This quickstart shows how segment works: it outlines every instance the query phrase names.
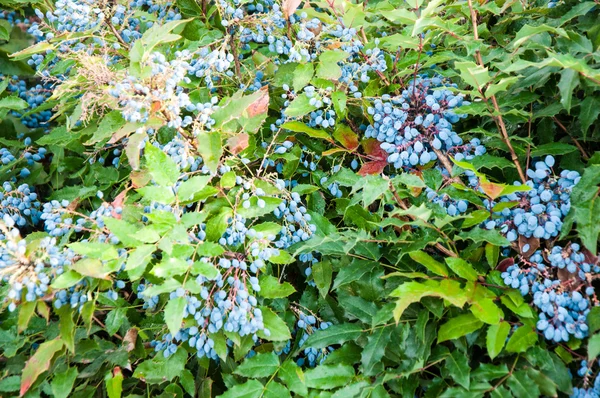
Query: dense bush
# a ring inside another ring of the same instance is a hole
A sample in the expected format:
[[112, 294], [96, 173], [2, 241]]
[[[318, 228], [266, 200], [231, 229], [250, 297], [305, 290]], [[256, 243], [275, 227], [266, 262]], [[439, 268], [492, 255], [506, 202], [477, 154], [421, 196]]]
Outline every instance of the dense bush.
[[471, 397], [600, 396], [600, 303], [597, 297], [600, 157], [596, 152], [600, 135], [600, 7], [595, 1], [377, 0], [365, 1], [235, 0], [0, 0], [0, 162], [0, 394], [8, 396], [85, 396], [362, 397], [415, 396]]

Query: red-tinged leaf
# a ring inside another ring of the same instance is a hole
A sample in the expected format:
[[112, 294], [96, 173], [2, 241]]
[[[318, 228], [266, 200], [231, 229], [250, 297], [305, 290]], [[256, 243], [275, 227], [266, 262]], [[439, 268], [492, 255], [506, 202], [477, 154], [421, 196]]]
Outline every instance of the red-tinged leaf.
[[114, 209], [111, 213], [112, 217], [117, 219], [121, 219], [121, 214], [116, 212], [116, 210], [115, 210], [117, 207], [122, 208], [124, 204], [126, 198], [127, 190], [123, 190], [119, 195], [117, 195], [111, 204], [112, 205]]
[[264, 86], [259, 90], [260, 96], [246, 108], [247, 115], [251, 118], [262, 114], [267, 112], [269, 103], [269, 97], [268, 86]]
[[54, 339], [41, 344], [33, 356], [27, 361], [23, 370], [20, 389], [20, 395], [21, 397], [26, 393], [36, 380], [38, 376], [49, 369], [51, 364], [51, 361], [54, 355], [63, 348], [63, 342], [59, 339]]
[[282, 4], [282, 10], [286, 19], [289, 19], [290, 16], [293, 15], [300, 4], [302, 0], [284, 0]]
[[332, 136], [338, 141], [346, 148], [353, 151], [359, 146], [358, 137], [348, 126], [342, 124], [338, 124]]
[[249, 145], [249, 135], [246, 133], [240, 133], [232, 137], [227, 140], [227, 144], [230, 150], [233, 154], [237, 154], [245, 150]]
[[379, 161], [373, 161], [365, 163], [362, 166], [358, 173], [358, 174], [362, 176], [371, 175], [381, 174], [385, 168], [388, 164], [387, 161], [377, 160]]
[[[533, 237], [527, 238], [521, 235], [520, 234], [518, 243], [519, 245], [519, 250], [524, 258], [529, 258], [540, 246], [540, 239]], [[528, 250], [524, 251], [524, 247], [529, 244]]]
[[485, 194], [492, 199], [496, 199], [502, 192], [505, 186], [500, 184], [498, 184], [491, 182], [486, 182], [482, 181], [481, 180], [480, 185]]
[[504, 272], [511, 266], [515, 263], [513, 258], [511, 257], [512, 258], [507, 258], [499, 262], [497, 266], [496, 265], [496, 269], [502, 272]]
[[381, 143], [375, 139], [367, 139], [362, 142], [362, 145], [365, 152], [371, 159], [376, 160], [380, 160], [382, 161], [387, 159], [388, 155], [384, 150], [380, 148]]
[[349, 152], [345, 149], [341, 148], [334, 148], [323, 152], [322, 155], [323, 156], [325, 157], [336, 153], [345, 152]]

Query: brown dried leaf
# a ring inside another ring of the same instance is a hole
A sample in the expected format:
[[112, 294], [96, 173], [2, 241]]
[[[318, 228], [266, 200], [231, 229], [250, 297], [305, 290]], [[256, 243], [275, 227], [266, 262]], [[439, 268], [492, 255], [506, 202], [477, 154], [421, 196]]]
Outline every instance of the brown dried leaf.
[[499, 270], [500, 272], [504, 272], [511, 266], [515, 263], [513, 258], [511, 257], [509, 257], [499, 262], [496, 267], [496, 270]]
[[264, 86], [259, 90], [260, 96], [251, 104], [246, 108], [247, 115], [251, 118], [255, 116], [260, 115], [268, 111], [269, 99], [268, 86]]
[[289, 19], [290, 16], [294, 14], [296, 10], [299, 6], [301, 2], [301, 0], [283, 0], [282, 6], [282, 10], [286, 19]]
[[123, 346], [125, 346], [126, 352], [130, 352], [135, 348], [135, 344], [138, 336], [138, 329], [136, 328], [132, 328], [128, 330], [123, 339]]
[[249, 144], [249, 135], [246, 133], [240, 133], [235, 135], [227, 140], [227, 144], [231, 152], [236, 155], [241, 152], [248, 148]]
[[[519, 237], [519, 252], [520, 250], [522, 256], [526, 258], [529, 258], [535, 251], [539, 249], [540, 245], [540, 241], [538, 238], [530, 237], [532, 238], [527, 238], [521, 235]], [[528, 244], [530, 249], [525, 252], [523, 251], [523, 247]]]

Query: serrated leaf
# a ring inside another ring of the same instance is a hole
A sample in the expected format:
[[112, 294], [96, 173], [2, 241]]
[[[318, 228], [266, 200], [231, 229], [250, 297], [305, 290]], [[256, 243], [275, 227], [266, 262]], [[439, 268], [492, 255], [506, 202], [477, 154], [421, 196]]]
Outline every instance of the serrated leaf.
[[466, 261], [460, 258], [449, 257], [445, 259], [446, 263], [450, 269], [460, 277], [465, 279], [469, 281], [474, 281], [478, 279], [478, 274], [473, 267], [473, 266]]
[[263, 322], [265, 326], [271, 333], [267, 336], [262, 329], [256, 334], [261, 338], [270, 341], [285, 341], [291, 339], [291, 334], [285, 322], [276, 314], [268, 307], [263, 306], [258, 308], [261, 309], [263, 317]]
[[491, 359], [494, 359], [502, 350], [506, 342], [506, 340], [510, 331], [510, 323], [503, 321], [498, 324], [489, 326], [488, 331], [486, 337], [486, 345], [488, 353]]
[[313, 388], [323, 390], [328, 390], [345, 385], [354, 378], [355, 374], [353, 367], [347, 365], [343, 365], [320, 365], [315, 368], [307, 370], [305, 374], [306, 385], [310, 388]]
[[480, 329], [484, 323], [471, 314], [464, 314], [453, 318], [441, 325], [438, 331], [438, 343], [459, 338]]
[[181, 328], [181, 324], [184, 316], [184, 311], [187, 304], [187, 301], [185, 297], [177, 297], [173, 299], [170, 299], [165, 307], [164, 312], [164, 318], [170, 333], [174, 336]]
[[294, 287], [289, 283], [287, 282], [280, 284], [277, 278], [273, 276], [269, 275], [263, 275], [259, 280], [259, 284], [261, 288], [260, 295], [265, 298], [271, 298], [269, 299], [287, 297], [292, 294], [296, 291]]
[[409, 255], [414, 261], [424, 266], [432, 272], [437, 275], [444, 276], [448, 276], [448, 271], [445, 265], [439, 262], [432, 257], [428, 254], [422, 251], [410, 252]]
[[376, 374], [375, 367], [380, 361], [385, 353], [386, 347], [390, 341], [393, 328], [389, 326], [376, 329], [367, 339], [367, 344], [363, 350], [361, 356], [361, 361], [363, 372], [367, 376]]
[[279, 358], [273, 351], [268, 353], [259, 353], [250, 358], [246, 358], [236, 369], [234, 372], [235, 374], [249, 378], [258, 378], [271, 376], [276, 372], [279, 367]]
[[218, 396], [220, 398], [258, 398], [262, 396], [264, 386], [259, 381], [255, 380], [249, 380], [242, 384], [236, 385], [229, 389], [223, 394]]
[[282, 365], [278, 373], [278, 377], [283, 381], [290, 390], [302, 396], [305, 396], [309, 393], [306, 386], [304, 373], [300, 367], [292, 360], [286, 360]]
[[21, 377], [20, 396], [22, 396], [26, 393], [41, 374], [49, 369], [51, 364], [51, 361], [54, 355], [63, 348], [63, 342], [59, 339], [49, 340], [51, 341], [42, 342], [33, 355], [25, 364]]
[[518, 328], [512, 335], [508, 341], [505, 349], [509, 352], [517, 353], [524, 352], [533, 345], [537, 342], [537, 335], [531, 327], [525, 325]]
[[317, 349], [321, 349], [331, 345], [338, 344], [357, 339], [362, 333], [362, 327], [357, 324], [350, 324], [346, 323], [346, 324], [333, 325], [323, 330], [317, 330], [307, 339], [302, 348], [307, 348], [311, 347]]
[[452, 354], [446, 357], [445, 365], [448, 371], [453, 380], [462, 386], [469, 391], [470, 385], [470, 369], [466, 355], [458, 350], [454, 350]]
[[180, 173], [176, 163], [166, 154], [158, 148], [152, 145], [148, 145], [144, 150], [144, 157], [146, 161], [146, 165], [154, 180], [158, 185], [165, 186], [172, 186], [178, 180]]

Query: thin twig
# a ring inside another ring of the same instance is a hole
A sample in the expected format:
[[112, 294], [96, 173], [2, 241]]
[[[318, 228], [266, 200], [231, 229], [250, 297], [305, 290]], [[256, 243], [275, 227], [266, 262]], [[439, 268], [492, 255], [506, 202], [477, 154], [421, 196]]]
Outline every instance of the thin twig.
[[[507, 146], [511, 156], [511, 158], [517, 169], [519, 176], [524, 184], [527, 180], [510, 140], [504, 121], [502, 117], [500, 108], [495, 95], [490, 96], [496, 115], [492, 115], [492, 117], [496, 123], [501, 133], [503, 140]], [[473, 29], [474, 38], [477, 42], [479, 40], [477, 20], [477, 13], [473, 6], [472, 0], [468, 0], [468, 5], [470, 10]], [[474, 56], [477, 62], [482, 68], [485, 67], [481, 54], [478, 49], [476, 50]], [[483, 94], [482, 90], [479, 91]], [[487, 103], [487, 97], [485, 100]]]
[[129, 44], [127, 42], [126, 43], [122, 37], [113, 25], [109, 19], [106, 19], [106, 22], [109, 27], [118, 40], [125, 48], [129, 48]]
[[559, 126], [573, 141], [581, 153], [583, 158], [587, 161], [590, 158], [588, 154], [575, 137], [573, 137], [563, 124], [555, 117], [553, 117], [553, 119]]
[[[389, 181], [389, 186], [395, 200], [400, 207], [404, 210], [408, 210], [408, 206], [406, 204], [398, 194], [396, 190], [391, 181]], [[445, 247], [437, 241], [434, 246], [440, 251], [446, 255], [450, 257], [458, 257], [458, 255]], [[417, 220], [417, 217], [409, 214], [410, 215], [406, 215], [413, 220]]]

